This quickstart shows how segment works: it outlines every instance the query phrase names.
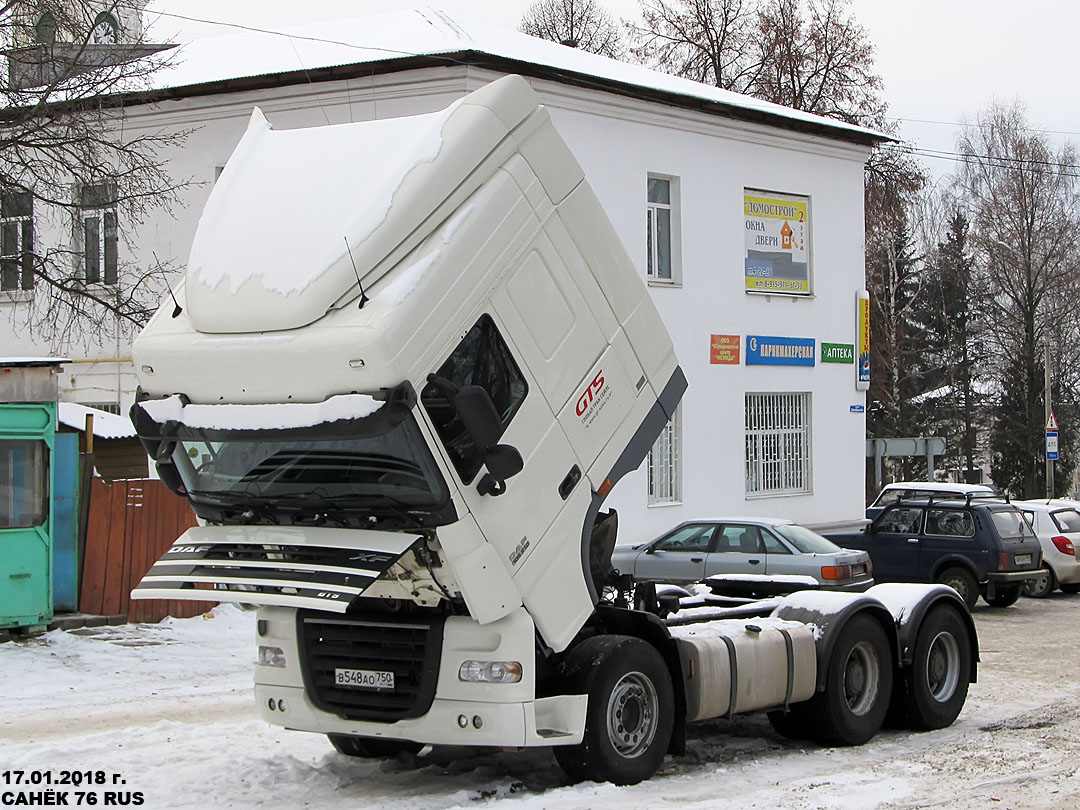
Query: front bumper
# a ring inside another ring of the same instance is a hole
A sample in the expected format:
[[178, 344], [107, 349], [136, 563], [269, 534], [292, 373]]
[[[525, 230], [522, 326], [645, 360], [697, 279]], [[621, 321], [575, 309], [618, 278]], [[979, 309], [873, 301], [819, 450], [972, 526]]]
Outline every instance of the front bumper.
[[517, 703], [495, 703], [441, 699], [436, 697], [426, 714], [392, 723], [352, 721], [321, 711], [310, 701], [304, 688], [256, 683], [255, 696], [260, 717], [267, 722], [294, 730], [414, 741], [422, 744], [507, 747], [531, 747], [581, 743], [583, 737], [587, 695], [558, 696]]

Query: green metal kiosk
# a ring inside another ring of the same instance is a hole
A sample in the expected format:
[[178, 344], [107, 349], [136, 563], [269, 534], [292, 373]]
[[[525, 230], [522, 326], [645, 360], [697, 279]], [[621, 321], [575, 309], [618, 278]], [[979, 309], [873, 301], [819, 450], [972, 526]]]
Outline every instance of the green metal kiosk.
[[57, 417], [57, 373], [61, 358], [0, 358], [0, 629], [20, 628], [43, 629], [53, 617], [53, 470]]

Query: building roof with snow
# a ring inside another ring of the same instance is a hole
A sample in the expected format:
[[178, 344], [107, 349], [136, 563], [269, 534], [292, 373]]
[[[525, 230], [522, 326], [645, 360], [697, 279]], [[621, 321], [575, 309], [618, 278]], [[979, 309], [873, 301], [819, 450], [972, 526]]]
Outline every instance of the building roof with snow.
[[586, 52], [484, 22], [430, 8], [417, 8], [369, 16], [291, 27], [277, 31], [247, 30], [240, 34], [196, 39], [174, 50], [166, 65], [150, 77], [151, 89], [128, 94], [123, 101], [129, 104], [368, 76], [436, 66], [469, 65], [559, 82], [696, 110], [732, 119], [750, 121], [866, 145], [891, 139], [878, 131], [790, 108], [712, 86]]

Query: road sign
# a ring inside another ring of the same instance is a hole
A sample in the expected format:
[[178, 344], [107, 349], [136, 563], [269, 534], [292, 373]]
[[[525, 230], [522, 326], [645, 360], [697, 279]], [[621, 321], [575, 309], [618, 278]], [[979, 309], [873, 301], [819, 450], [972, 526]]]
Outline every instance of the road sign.
[[1048, 461], [1055, 461], [1059, 459], [1058, 446], [1058, 431], [1047, 430], [1046, 435], [1046, 457]]
[[1059, 429], [1059, 426], [1055, 416], [1052, 409], [1046, 423], [1045, 429], [1048, 433], [1051, 432], [1057, 433]]

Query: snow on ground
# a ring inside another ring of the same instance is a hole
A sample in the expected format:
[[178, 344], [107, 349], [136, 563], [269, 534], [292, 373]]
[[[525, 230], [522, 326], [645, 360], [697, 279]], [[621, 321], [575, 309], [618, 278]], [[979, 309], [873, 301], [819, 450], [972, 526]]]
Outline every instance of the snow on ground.
[[885, 731], [867, 746], [830, 750], [778, 738], [761, 716], [691, 727], [686, 755], [667, 759], [659, 774], [646, 784], [621, 788], [593, 783], [569, 785], [547, 750], [507, 752], [439, 748], [386, 760], [362, 761], [336, 754], [323, 737], [270, 727], [256, 718], [250, 695], [254, 644], [254, 615], [223, 606], [210, 617], [96, 629], [84, 634], [57, 631], [29, 641], [0, 644], [0, 795], [13, 789], [2, 777], [8, 770], [102, 770], [126, 783], [93, 787], [104, 805], [104, 790], [142, 792], [146, 808], [419, 808], [481, 807], [499, 803], [516, 810], [642, 807], [867, 810], [871, 808], [1037, 808], [1071, 810], [1080, 805], [1080, 681], [1073, 676], [1075, 651], [1080, 643], [1080, 598], [1058, 595], [1046, 601], [1025, 600], [1003, 611], [979, 606], [975, 612], [984, 653], [980, 677], [957, 724], [940, 732]]

